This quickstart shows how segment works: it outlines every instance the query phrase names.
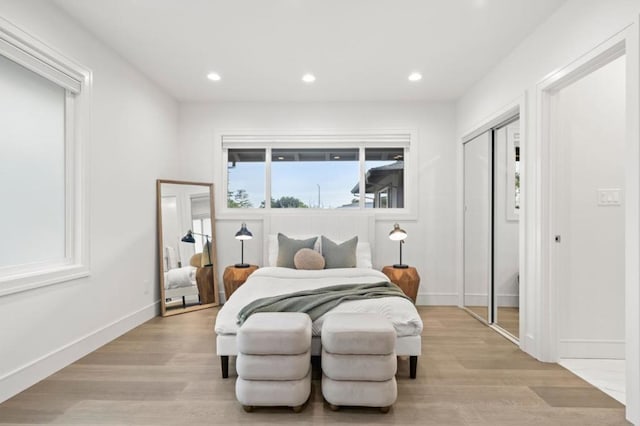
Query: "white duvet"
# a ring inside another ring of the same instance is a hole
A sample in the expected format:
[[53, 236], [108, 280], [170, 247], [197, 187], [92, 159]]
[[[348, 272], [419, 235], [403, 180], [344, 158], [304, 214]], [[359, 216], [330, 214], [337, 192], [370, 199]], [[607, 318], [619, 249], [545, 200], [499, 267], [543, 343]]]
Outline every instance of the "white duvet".
[[[309, 271], [275, 267], [267, 267], [256, 270], [243, 285], [238, 288], [220, 310], [216, 319], [215, 330], [218, 335], [235, 335], [238, 329], [237, 320], [237, 313], [247, 304], [259, 298], [342, 284], [372, 283], [389, 280], [386, 276], [380, 272], [372, 269], [356, 268], [317, 270]], [[411, 301], [400, 297], [386, 297], [367, 300], [358, 300], [343, 302], [325, 315], [329, 315], [333, 312], [348, 312], [377, 313], [387, 318], [395, 327], [398, 337], [420, 335], [423, 325], [420, 317], [415, 307]], [[313, 322], [312, 331], [314, 336], [319, 336], [324, 318], [323, 316]]]
[[196, 274], [197, 268], [192, 266], [187, 266], [185, 267], [172, 269], [166, 272], [165, 271], [164, 279], [165, 289], [173, 289], [192, 286], [196, 284]]

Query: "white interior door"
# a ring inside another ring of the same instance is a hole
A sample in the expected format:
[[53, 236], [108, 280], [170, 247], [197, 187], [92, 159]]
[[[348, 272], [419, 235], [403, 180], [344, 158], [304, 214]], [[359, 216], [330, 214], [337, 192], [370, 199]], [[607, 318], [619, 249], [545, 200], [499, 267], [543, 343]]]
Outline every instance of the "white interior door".
[[558, 296], [558, 358], [624, 358], [625, 248], [624, 188], [625, 112], [625, 58], [622, 56], [561, 89], [552, 96], [552, 148], [554, 197], [553, 218], [555, 233], [561, 240], [555, 247], [552, 284]]
[[486, 132], [465, 143], [464, 148], [464, 303], [465, 307], [486, 321], [491, 322], [489, 308], [491, 277], [491, 192], [492, 154], [490, 132]]

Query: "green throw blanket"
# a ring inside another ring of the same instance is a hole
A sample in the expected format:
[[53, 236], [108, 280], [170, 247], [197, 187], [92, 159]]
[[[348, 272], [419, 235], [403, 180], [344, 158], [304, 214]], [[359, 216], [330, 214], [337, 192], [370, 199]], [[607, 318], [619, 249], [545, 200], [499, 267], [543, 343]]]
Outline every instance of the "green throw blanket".
[[245, 306], [239, 311], [237, 324], [241, 325], [251, 314], [259, 312], [298, 312], [307, 313], [313, 321], [344, 301], [353, 300], [371, 299], [385, 297], [402, 297], [410, 300], [397, 285], [389, 282], [379, 282], [375, 283], [338, 285], [280, 295], [258, 299]]

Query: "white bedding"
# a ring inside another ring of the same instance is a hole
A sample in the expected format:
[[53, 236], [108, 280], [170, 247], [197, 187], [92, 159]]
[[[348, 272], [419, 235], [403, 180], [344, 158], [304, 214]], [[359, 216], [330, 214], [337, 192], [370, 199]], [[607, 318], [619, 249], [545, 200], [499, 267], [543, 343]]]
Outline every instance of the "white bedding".
[[197, 268], [192, 266], [187, 266], [185, 267], [172, 269], [166, 272], [165, 271], [164, 281], [165, 289], [173, 289], [177, 288], [188, 287], [196, 285], [196, 272]]
[[[372, 283], [389, 280], [386, 276], [380, 272], [372, 269], [364, 268], [331, 269], [321, 270], [298, 270], [286, 268], [266, 267], [256, 270], [243, 285], [238, 288], [220, 310], [216, 319], [215, 330], [218, 335], [234, 335], [238, 331], [237, 314], [244, 306], [256, 299], [310, 289], [342, 284]], [[398, 337], [409, 336], [420, 336], [423, 325], [421, 319], [415, 307], [411, 301], [400, 297], [386, 297], [377, 299], [348, 301], [342, 303], [328, 313], [335, 312], [350, 312], [379, 313], [391, 321], [396, 330]], [[320, 336], [324, 315], [313, 322], [312, 331], [314, 336]]]

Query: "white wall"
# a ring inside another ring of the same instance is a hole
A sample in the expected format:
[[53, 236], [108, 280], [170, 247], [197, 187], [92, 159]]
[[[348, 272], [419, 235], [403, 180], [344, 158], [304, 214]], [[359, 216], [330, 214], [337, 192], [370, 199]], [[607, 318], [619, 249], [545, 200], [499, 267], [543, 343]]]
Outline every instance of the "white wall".
[[[89, 166], [91, 277], [2, 297], [0, 303], [0, 402], [153, 316], [157, 314], [159, 294], [155, 216], [155, 179], [177, 177], [176, 153], [177, 105], [172, 99], [49, 2], [37, 0], [21, 1], [0, 0], [0, 16], [93, 71], [93, 87], [91, 137], [89, 148]], [[41, 249], [35, 241], [34, 248]]]
[[[312, 129], [351, 130], [376, 129], [418, 129], [418, 209], [414, 218], [397, 218], [409, 234], [403, 253], [403, 261], [417, 267], [422, 278], [418, 302], [432, 304], [457, 304], [457, 295], [455, 285], [455, 146], [454, 142], [455, 128], [453, 104], [444, 103], [382, 102], [378, 103], [252, 103], [184, 104], [180, 105], [179, 138], [184, 169], [182, 174], [185, 179], [201, 181], [214, 181], [216, 191], [225, 191], [216, 180], [218, 168], [225, 167], [214, 148], [214, 134], [216, 130], [243, 129], [306, 130]], [[232, 237], [245, 220], [255, 239], [245, 242], [245, 261], [261, 265], [263, 257], [262, 219], [244, 217], [240, 211], [235, 216], [218, 219], [216, 224], [219, 269], [223, 271], [225, 266], [240, 262], [240, 244]], [[374, 268], [398, 262], [398, 246], [386, 238], [393, 226], [394, 218], [376, 222], [376, 251], [374, 255]], [[304, 220], [303, 214], [292, 220]]]
[[559, 356], [563, 358], [613, 358], [624, 359], [624, 337], [625, 327], [624, 242], [625, 238], [624, 199], [617, 205], [599, 205], [598, 190], [618, 189], [622, 198], [624, 194], [625, 106], [625, 58], [621, 57], [554, 94], [557, 118], [553, 140], [563, 152], [558, 173], [563, 173], [559, 187], [567, 191], [559, 196], [558, 207], [564, 220], [559, 232], [564, 242], [557, 248], [565, 253], [560, 261], [561, 277], [557, 283], [560, 291], [559, 344]]
[[[524, 165], [523, 187], [524, 197], [521, 215], [521, 287], [521, 297], [524, 327], [520, 342], [523, 349], [536, 357], [546, 358], [543, 331], [545, 307], [540, 298], [543, 278], [540, 274], [540, 237], [537, 224], [542, 220], [541, 211], [540, 173], [545, 165], [536, 160], [540, 155], [539, 147], [535, 146], [538, 126], [536, 84], [546, 76], [567, 66], [613, 36], [629, 28], [631, 36], [627, 40], [630, 55], [627, 70], [632, 72], [627, 89], [627, 104], [637, 108], [638, 41], [637, 17], [640, 12], [640, 0], [569, 0], [517, 47], [486, 76], [474, 85], [457, 103], [457, 140], [526, 94], [525, 110], [520, 114], [524, 125], [522, 146]], [[640, 337], [637, 310], [640, 302], [636, 283], [631, 280], [638, 277], [637, 267], [639, 254], [637, 228], [637, 190], [631, 194], [634, 203], [628, 203], [635, 216], [626, 218], [627, 226], [634, 225], [627, 229], [627, 258], [633, 259], [633, 264], [627, 263], [627, 341], [627, 418], [640, 424], [640, 381], [639, 377]], [[637, 181], [638, 170], [637, 157], [628, 156], [628, 165], [633, 164], [633, 169], [627, 169], [627, 183]], [[462, 275], [462, 246], [458, 245], [458, 282], [461, 289]], [[637, 154], [637, 140], [628, 139], [627, 154]], [[637, 115], [633, 122], [627, 123], [628, 134], [637, 136]], [[458, 235], [462, 235], [462, 213], [458, 208]], [[462, 170], [462, 147], [458, 142], [458, 166]], [[459, 208], [462, 200], [462, 187], [458, 186]]]

